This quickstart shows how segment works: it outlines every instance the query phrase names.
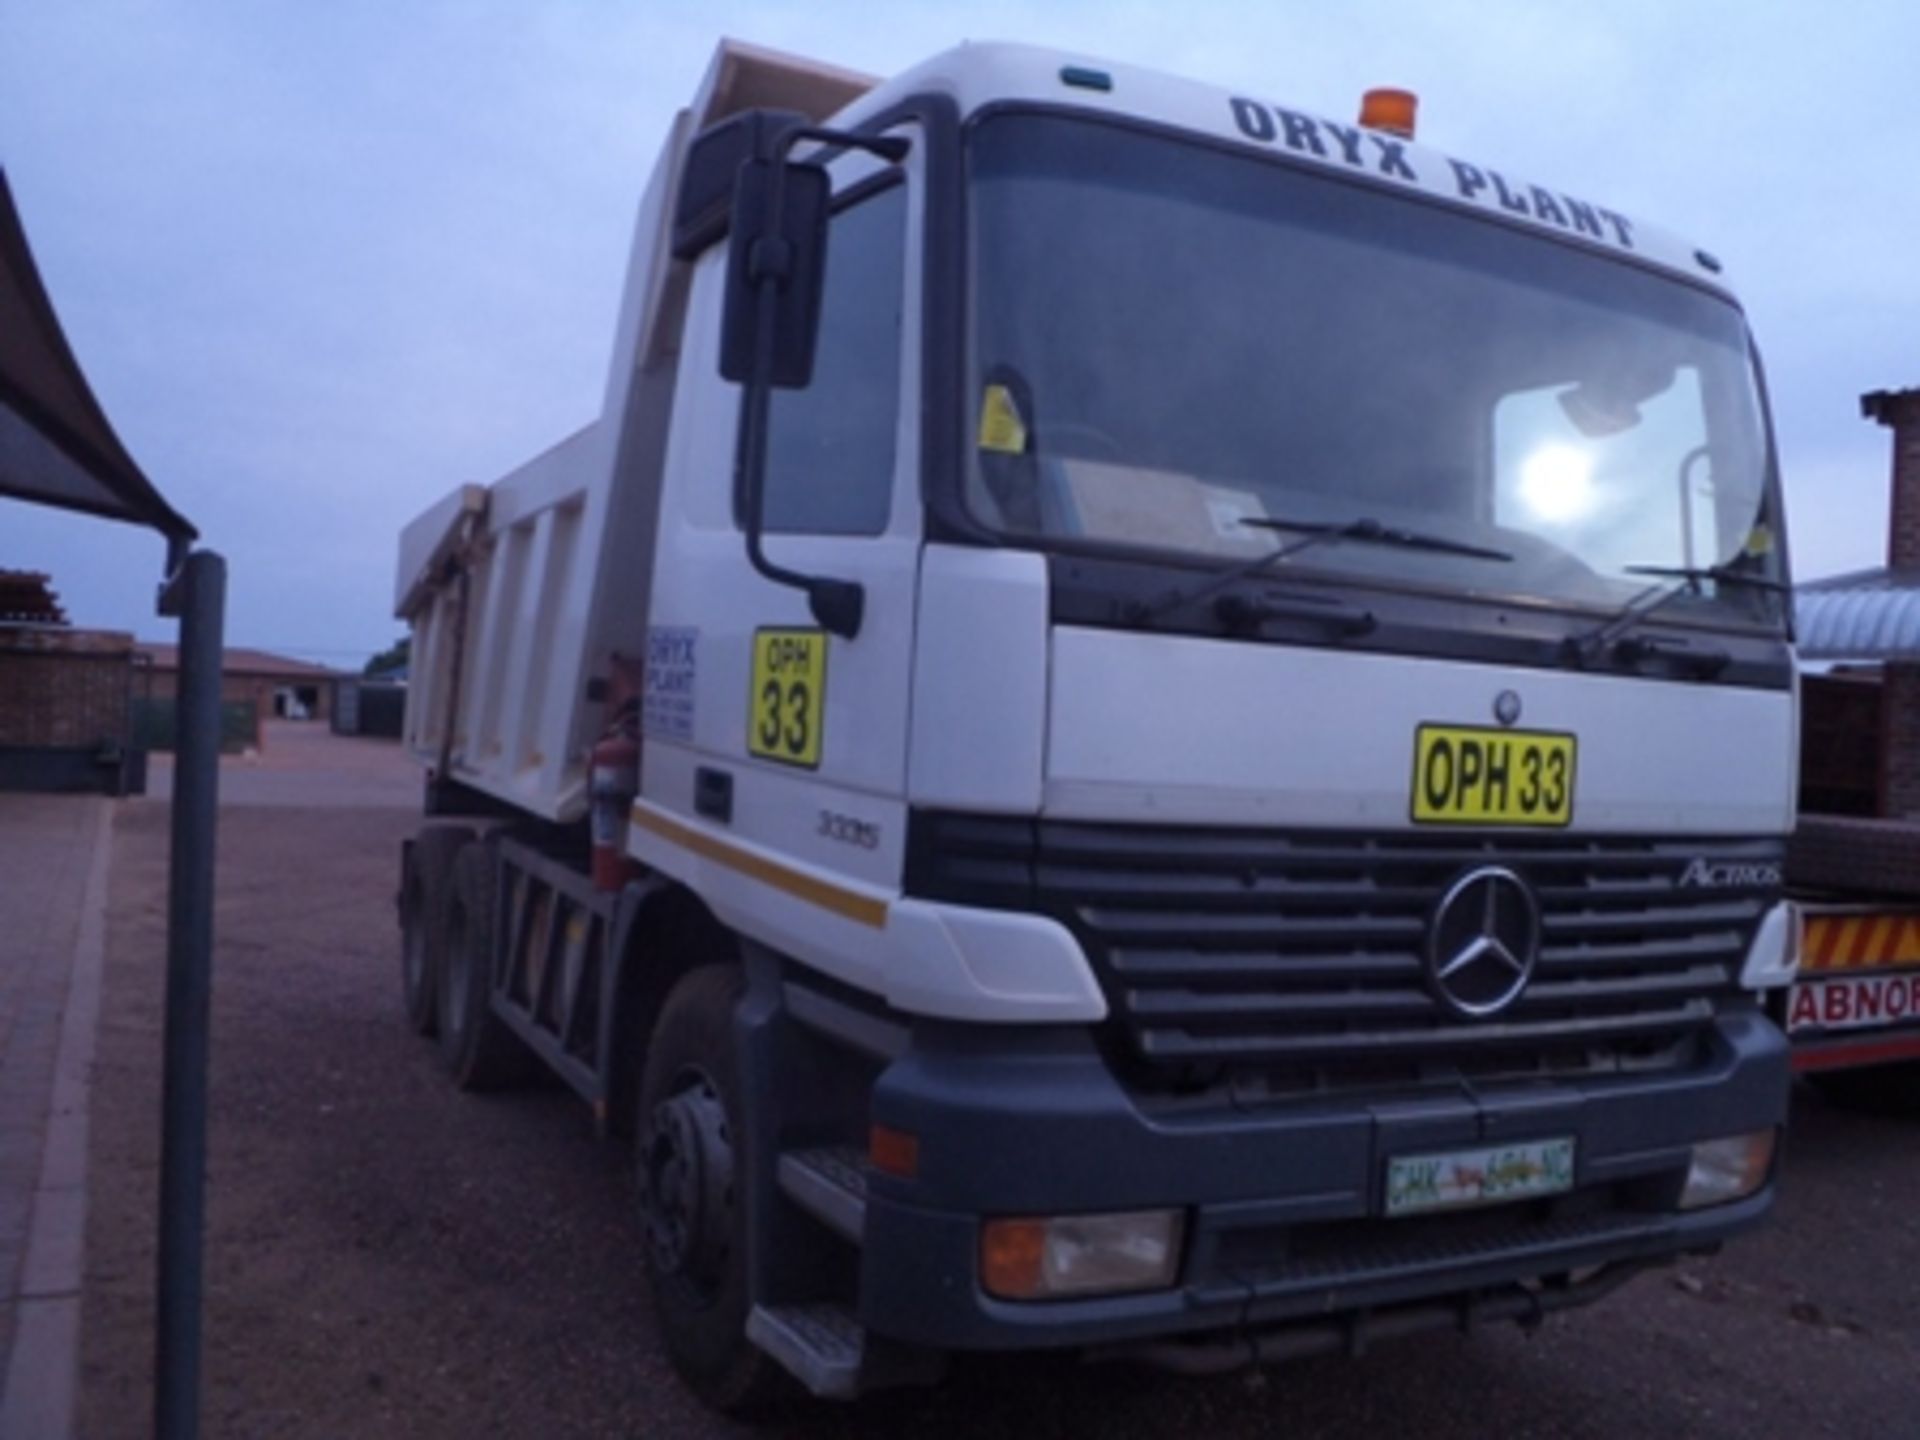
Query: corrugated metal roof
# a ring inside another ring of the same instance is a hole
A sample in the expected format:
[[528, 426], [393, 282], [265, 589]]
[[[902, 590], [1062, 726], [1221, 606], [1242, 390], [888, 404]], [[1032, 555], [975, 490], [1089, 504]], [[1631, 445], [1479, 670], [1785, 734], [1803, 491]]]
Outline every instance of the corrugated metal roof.
[[1797, 587], [1795, 598], [1797, 648], [1802, 659], [1867, 661], [1920, 659], [1920, 572], [1877, 569], [1836, 576]]

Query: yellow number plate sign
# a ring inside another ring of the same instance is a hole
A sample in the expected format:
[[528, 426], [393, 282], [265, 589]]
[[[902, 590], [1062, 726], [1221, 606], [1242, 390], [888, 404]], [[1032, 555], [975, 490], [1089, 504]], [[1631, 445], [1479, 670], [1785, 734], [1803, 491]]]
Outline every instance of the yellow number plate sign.
[[1571, 823], [1577, 739], [1570, 734], [1471, 727], [1423, 725], [1416, 729], [1412, 790], [1412, 818], [1416, 823], [1563, 826]]
[[827, 635], [823, 630], [765, 628], [755, 631], [748, 722], [748, 749], [752, 754], [783, 763], [814, 769], [820, 763], [826, 677]]

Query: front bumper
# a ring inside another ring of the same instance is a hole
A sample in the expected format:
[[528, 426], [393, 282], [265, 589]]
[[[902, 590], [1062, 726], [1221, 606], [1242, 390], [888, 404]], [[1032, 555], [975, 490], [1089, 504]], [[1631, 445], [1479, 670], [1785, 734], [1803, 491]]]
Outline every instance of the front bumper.
[[[1756, 1223], [1772, 1205], [1773, 1184], [1737, 1203], [1684, 1214], [1675, 1209], [1693, 1142], [1782, 1125], [1789, 1094], [1788, 1044], [1772, 1022], [1752, 1012], [1721, 1015], [1705, 1039], [1701, 1060], [1683, 1072], [1452, 1090], [1395, 1099], [1339, 1098], [1244, 1109], [1225, 1104], [1145, 1110], [1078, 1035], [1027, 1048], [989, 1049], [978, 1035], [930, 1033], [885, 1071], [873, 1094], [873, 1120], [919, 1138], [915, 1180], [869, 1177], [859, 1295], [860, 1320], [875, 1334], [943, 1350], [1105, 1346], [1211, 1331], [1267, 1331], [1392, 1310], [1404, 1321], [1537, 1313], [1608, 1287], [1550, 1287], [1548, 1304], [1517, 1299], [1514, 1286], [1605, 1266], [1603, 1278], [1714, 1246]], [[1169, 1290], [1104, 1298], [1015, 1303], [989, 1297], [978, 1284], [978, 1226], [983, 1217], [1145, 1209], [1183, 1206], [1188, 1221], [1179, 1282]], [[1566, 1196], [1436, 1216], [1382, 1219], [1381, 1194], [1388, 1157], [1571, 1135], [1576, 1141], [1576, 1189]]]

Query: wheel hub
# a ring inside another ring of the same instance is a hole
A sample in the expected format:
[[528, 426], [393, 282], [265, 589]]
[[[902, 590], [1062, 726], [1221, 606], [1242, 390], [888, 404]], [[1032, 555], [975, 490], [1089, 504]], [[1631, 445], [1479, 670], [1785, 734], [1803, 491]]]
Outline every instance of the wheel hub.
[[731, 1244], [734, 1160], [727, 1116], [717, 1088], [703, 1072], [687, 1074], [673, 1095], [657, 1106], [648, 1120], [640, 1151], [643, 1219], [656, 1272], [679, 1276], [704, 1293], [712, 1291], [724, 1274]]

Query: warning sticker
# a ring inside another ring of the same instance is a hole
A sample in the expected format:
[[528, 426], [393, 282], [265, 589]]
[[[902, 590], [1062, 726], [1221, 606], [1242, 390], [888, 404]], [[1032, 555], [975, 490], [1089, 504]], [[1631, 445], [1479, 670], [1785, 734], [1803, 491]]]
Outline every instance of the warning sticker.
[[696, 676], [699, 630], [695, 627], [652, 627], [649, 631], [643, 684], [642, 725], [644, 734], [662, 739], [692, 741], [694, 733]]
[[978, 430], [977, 443], [978, 449], [1009, 454], [1024, 454], [1027, 444], [1027, 429], [1008, 386], [990, 383], [984, 390]]

